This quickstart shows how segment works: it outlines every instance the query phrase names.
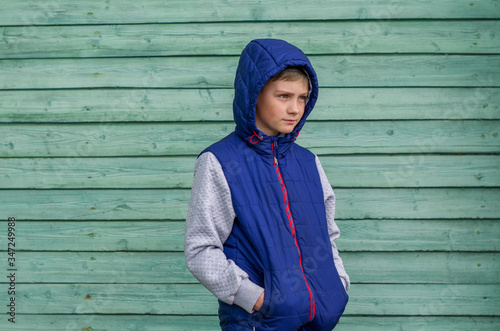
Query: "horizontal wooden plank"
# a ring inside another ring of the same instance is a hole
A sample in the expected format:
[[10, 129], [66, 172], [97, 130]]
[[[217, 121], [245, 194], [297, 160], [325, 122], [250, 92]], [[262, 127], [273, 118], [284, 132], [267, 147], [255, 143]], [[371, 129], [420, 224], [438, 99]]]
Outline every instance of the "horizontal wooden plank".
[[335, 328], [339, 331], [357, 331], [361, 330], [380, 331], [398, 331], [402, 330], [435, 331], [467, 331], [471, 330], [480, 331], [490, 331], [500, 328], [500, 318], [492, 317], [473, 317], [465, 316], [461, 317], [445, 316], [425, 316], [399, 317], [392, 316], [388, 317], [370, 316], [357, 316], [343, 315], [338, 326]]
[[[183, 252], [127, 253], [113, 252], [109, 253], [91, 252], [16, 252], [18, 276], [16, 280], [19, 284], [34, 283], [67, 283], [94, 283], [115, 284], [194, 283], [198, 282], [186, 268]], [[500, 278], [500, 258], [498, 254], [492, 253], [396, 252], [340, 252], [344, 265], [354, 286], [359, 283], [412, 284], [496, 284]], [[9, 280], [5, 277], [0, 283], [8, 284]]]
[[322, 156], [320, 160], [333, 188], [352, 187], [389, 187], [393, 188], [401, 187], [500, 187], [500, 156], [496, 155], [432, 155], [428, 154], [414, 155], [376, 156], [367, 156], [359, 155], [351, 156], [343, 155], [333, 156]]
[[498, 284], [500, 277], [500, 255], [493, 253], [449, 253], [435, 252], [425, 253], [419, 252], [415, 253], [399, 252], [394, 253], [384, 252], [371, 253], [361, 252], [341, 252], [341, 257], [352, 283], [366, 283], [405, 284], [412, 283], [419, 284], [423, 283], [440, 284]]
[[[0, 82], [0, 89], [47, 89], [70, 88], [129, 88], [232, 88], [238, 59], [234, 56], [212, 57], [201, 57], [104, 58], [58, 59], [0, 60], [0, 70], [3, 78]], [[500, 87], [500, 60], [498, 56], [489, 55], [325, 55], [323, 56], [311, 56], [310, 59], [318, 74], [321, 87]]]
[[[187, 269], [183, 252], [140, 253], [136, 252], [126, 253], [114, 252], [110, 253], [88, 252], [16, 252], [16, 256], [18, 275], [15, 282], [22, 283], [43, 283], [70, 284], [77, 283], [132, 284], [170, 284], [181, 283], [194, 284], [198, 282]], [[8, 283], [8, 279], [0, 280], [4, 284]]]
[[[211, 1], [193, 1], [171, 0], [167, 2], [159, 2], [152, 0], [137, 2], [131, 0], [102, 2], [97, 0], [73, 1], [65, 0], [37, 2], [30, 0], [20, 0], [13, 2], [6, 2], [0, 14], [0, 21], [4, 25], [35, 25], [125, 23], [161, 22], [260, 21], [348, 19], [454, 18], [499, 18], [497, 2], [493, 0], [478, 1], [448, 0], [422, 3], [408, 0], [392, 1], [388, 0], [373, 2], [364, 0], [350, 1], [337, 1], [333, 4], [326, 0], [315, 1], [314, 4], [297, 1], [272, 0], [261, 3], [229, 3], [223, 0]], [[277, 11], [276, 8], [285, 8]]]
[[[190, 315], [186, 316], [153, 315], [106, 315], [98, 314], [94, 315], [84, 314], [71, 314], [61, 315], [53, 314], [43, 315], [33, 314], [35, 315], [17, 313], [15, 319], [16, 323], [12, 324], [5, 318], [0, 320], [0, 329], [5, 330], [27, 331], [40, 330], [82, 330], [86, 331], [97, 330], [128, 330], [177, 331], [181, 330], [186, 331], [220, 331], [219, 320], [217, 316], [194, 316]], [[492, 324], [494, 320], [479, 317], [474, 325], [483, 323]]]
[[[500, 220], [483, 220], [479, 221], [465, 220], [384, 220], [377, 221], [371, 220], [336, 220], [341, 232], [341, 237], [336, 241], [340, 251], [346, 251], [498, 251], [500, 247], [500, 237], [497, 233], [500, 229]], [[396, 205], [388, 208], [397, 208]]]
[[421, 218], [425, 219], [444, 218], [496, 218], [499, 214], [497, 210], [500, 206], [498, 202], [500, 198], [500, 190], [493, 189], [375, 189], [336, 189], [337, 203], [337, 217], [341, 219], [376, 219], [391, 218], [395, 219], [402, 218]]
[[[140, 190], [106, 190], [0, 190], [0, 219], [15, 217], [20, 220], [168, 220], [183, 220], [187, 213], [190, 190], [162, 190], [158, 189]], [[486, 188], [470, 188], [466, 189], [336, 189], [337, 207], [336, 215], [338, 219], [458, 219], [494, 219], [500, 215], [500, 189]]]
[[[56, 188], [123, 188], [127, 189], [138, 188], [191, 188], [196, 157], [192, 156], [189, 157], [149, 157], [141, 158], [137, 157], [123, 158], [37, 158], [33, 159], [25, 158], [0, 158], [0, 188], [35, 188], [39, 189]], [[485, 174], [488, 170], [484, 169]]]
[[[58, 26], [20, 26], [0, 28], [3, 38], [0, 42], [0, 58], [6, 59], [21, 58], [60, 58], [146, 56], [219, 55], [239, 55], [249, 40], [257, 36], [262, 36], [287, 40], [300, 48], [307, 54], [386, 53], [430, 53], [489, 54], [500, 53], [500, 21], [429, 21], [424, 24], [420, 21], [385, 21], [356, 21], [282, 22], [247, 23], [249, 22], [202, 24], [173, 24]], [[314, 36], [314, 38], [304, 38], [304, 36]]]
[[[366, 220], [336, 220], [342, 235], [336, 241], [340, 252], [381, 252], [416, 251], [479, 252], [500, 250], [500, 220]], [[85, 251], [103, 252], [107, 251], [160, 252], [182, 252], [184, 243], [184, 222], [180, 221], [162, 222], [137, 220], [139, 221], [79, 221], [18, 221], [16, 225], [17, 252], [36, 251], [70, 251], [74, 252]], [[0, 242], [7, 240], [7, 231], [0, 232]], [[0, 249], [6, 250], [5, 246]]]
[[148, 220], [181, 220], [186, 218], [190, 195], [190, 191], [185, 189], [179, 190], [0, 190], [0, 205], [4, 206], [0, 212], [0, 219], [6, 219], [12, 216], [19, 220]]
[[[184, 248], [184, 235], [185, 225], [183, 221], [162, 222], [154, 221], [139, 221], [109, 222], [103, 221], [71, 222], [37, 221], [33, 222], [25, 221], [16, 222], [17, 251], [99, 251], [159, 251], [166, 252], [171, 251], [182, 252]], [[7, 241], [7, 233], [0, 232], [0, 241]], [[475, 245], [480, 249], [484, 246]]]
[[[41, 315], [17, 314], [16, 319], [16, 324], [9, 323], [6, 318], [0, 320], [0, 329], [5, 330], [16, 330], [20, 331], [45, 330], [51, 331], [72, 329], [85, 330], [111, 330], [115, 329], [126, 330], [173, 331], [183, 330], [188, 331], [219, 331], [220, 329], [218, 317], [213, 315], [193, 316], [140, 315]], [[437, 331], [490, 331], [500, 328], [500, 317], [466, 316], [413, 316], [409, 317], [391, 316], [356, 316], [344, 314], [335, 330], [342, 331], [357, 331], [361, 330], [382, 331], [416, 330]]]
[[[0, 157], [47, 157], [154, 156], [197, 155], [207, 147], [234, 131], [235, 124], [223, 123], [93, 123], [91, 124], [67, 124], [63, 125], [51, 124], [0, 124], [4, 143], [0, 145]], [[498, 121], [342, 121], [338, 122], [322, 122], [306, 123], [299, 136], [297, 143], [319, 155], [331, 154], [386, 153], [424, 153], [428, 154], [441, 153], [456, 153], [460, 154], [475, 153], [498, 153], [500, 149], [499, 125]]]
[[492, 285], [401, 285], [397, 284], [377, 285], [360, 284], [352, 287], [349, 292], [350, 301], [345, 310], [345, 314], [390, 315], [401, 315], [405, 314], [425, 316], [462, 315], [483, 315], [495, 316], [499, 315], [498, 307], [500, 299], [500, 288], [498, 284]]
[[[108, 89], [71, 90], [0, 91], [0, 122], [17, 123], [35, 122], [39, 123], [64, 122], [151, 122], [214, 121], [233, 121], [232, 103], [234, 94], [232, 89]], [[500, 119], [500, 90], [496, 88], [346, 88], [340, 89], [322, 88], [318, 100], [309, 120], [372, 120], [423, 119], [427, 120], [450, 119]]]
[[[0, 158], [0, 189], [44, 189], [63, 188], [67, 189], [110, 188], [190, 188], [193, 180], [193, 172], [196, 156], [188, 157], [146, 157], [90, 158]], [[392, 155], [372, 155], [368, 156], [354, 155], [323, 156], [319, 159], [334, 188], [373, 187], [391, 187], [500, 187], [500, 155], [432, 155], [428, 154], [414, 155]]]
[[[197, 314], [213, 314], [217, 312], [218, 306], [217, 301], [213, 295], [201, 285], [194, 284], [38, 284], [23, 284], [16, 293], [16, 302], [24, 314], [168, 314], [184, 315]], [[409, 285], [397, 284], [358, 284], [349, 290], [350, 300], [345, 312], [349, 315], [362, 315], [453, 316], [467, 315], [486, 316], [499, 316], [498, 306], [500, 302], [500, 288], [496, 285], [431, 285], [413, 284]], [[0, 299], [3, 303], [8, 301], [7, 291], [1, 291]]]

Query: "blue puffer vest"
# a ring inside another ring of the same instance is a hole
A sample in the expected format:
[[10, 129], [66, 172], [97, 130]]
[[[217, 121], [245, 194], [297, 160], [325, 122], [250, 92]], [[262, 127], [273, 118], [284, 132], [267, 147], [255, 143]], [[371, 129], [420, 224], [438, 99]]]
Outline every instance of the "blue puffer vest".
[[[251, 281], [265, 289], [264, 303], [260, 311], [250, 314], [238, 306], [220, 302], [219, 314], [221, 326], [223, 330], [319, 330], [333, 330], [343, 312], [348, 298], [334, 264], [331, 245], [328, 233], [323, 192], [314, 154], [294, 143], [316, 101], [318, 93], [317, 77], [307, 57], [296, 47], [280, 40], [263, 39], [252, 41], [242, 52], [236, 75], [233, 109], [236, 126], [235, 132], [206, 149], [214, 154], [220, 162], [231, 191], [232, 201], [236, 216], [232, 232], [224, 244], [224, 253], [248, 274]], [[282, 136], [266, 136], [255, 126], [255, 104], [260, 91], [269, 79], [288, 66], [302, 66], [309, 75], [311, 86], [310, 96], [303, 117], [292, 133]]]

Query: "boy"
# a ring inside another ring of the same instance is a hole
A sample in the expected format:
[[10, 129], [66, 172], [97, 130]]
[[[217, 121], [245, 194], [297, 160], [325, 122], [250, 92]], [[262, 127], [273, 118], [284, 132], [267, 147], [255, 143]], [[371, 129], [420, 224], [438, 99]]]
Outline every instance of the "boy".
[[185, 252], [188, 269], [219, 299], [219, 317], [222, 330], [333, 330], [343, 312], [348, 299], [349, 280], [333, 240], [339, 236], [339, 230], [334, 221], [335, 196], [317, 157], [312, 153], [294, 143], [317, 99], [318, 85], [316, 74], [309, 61], [302, 51], [285, 41], [272, 39], [261, 39], [250, 42], [242, 52], [236, 74], [233, 110], [236, 127], [234, 132], [201, 153], [197, 160], [191, 198], [186, 223]]

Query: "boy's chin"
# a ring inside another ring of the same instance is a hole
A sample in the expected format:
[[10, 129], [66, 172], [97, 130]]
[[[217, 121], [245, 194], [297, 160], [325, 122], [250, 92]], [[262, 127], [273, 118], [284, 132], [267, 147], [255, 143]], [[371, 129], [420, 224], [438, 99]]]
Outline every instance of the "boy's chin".
[[279, 131], [283, 134], [288, 134], [292, 132], [294, 128], [295, 127], [285, 127], [287, 128], [283, 128], [282, 131]]

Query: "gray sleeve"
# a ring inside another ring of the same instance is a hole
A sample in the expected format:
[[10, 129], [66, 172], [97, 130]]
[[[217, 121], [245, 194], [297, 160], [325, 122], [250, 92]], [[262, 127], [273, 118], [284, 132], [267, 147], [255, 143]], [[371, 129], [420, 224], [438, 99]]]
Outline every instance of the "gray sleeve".
[[232, 204], [230, 190], [221, 166], [214, 153], [206, 152], [199, 156], [195, 164], [194, 179], [186, 222], [184, 248], [187, 267], [200, 282], [206, 287], [220, 300], [226, 303], [239, 305], [249, 313], [253, 312], [253, 307], [264, 289], [250, 281], [247, 273], [240, 268], [231, 260], [226, 257], [223, 251], [223, 245], [232, 230], [235, 214]]
[[328, 229], [330, 238], [334, 260], [335, 265], [341, 279], [346, 290], [350, 289], [350, 280], [348, 275], [345, 270], [342, 260], [340, 256], [334, 240], [340, 237], [340, 231], [334, 220], [335, 208], [335, 195], [322, 166], [320, 162], [318, 157], [316, 155], [316, 163], [321, 180], [324, 195], [326, 212], [326, 216], [328, 225]]

